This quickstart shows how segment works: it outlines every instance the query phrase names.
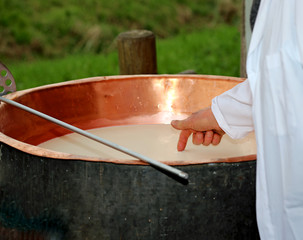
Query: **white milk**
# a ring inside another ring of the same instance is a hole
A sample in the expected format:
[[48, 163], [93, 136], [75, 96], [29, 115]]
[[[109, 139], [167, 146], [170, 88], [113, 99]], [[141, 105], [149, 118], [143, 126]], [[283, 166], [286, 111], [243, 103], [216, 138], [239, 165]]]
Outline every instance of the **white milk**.
[[[256, 146], [254, 134], [251, 134], [245, 138], [240, 140], [233, 140], [225, 134], [221, 142], [218, 146], [200, 146], [193, 145], [190, 138], [185, 151], [181, 152], [177, 152], [177, 144], [180, 131], [174, 129], [168, 124], [152, 124], [150, 125], [130, 125], [107, 127], [89, 130], [89, 132], [109, 141], [116, 143], [138, 153], [159, 161], [196, 161], [221, 158], [236, 157], [256, 154]], [[136, 159], [125, 154], [75, 133], [73, 133], [58, 138], [52, 139], [39, 145], [40, 147], [60, 152], [86, 156], [114, 159]]]

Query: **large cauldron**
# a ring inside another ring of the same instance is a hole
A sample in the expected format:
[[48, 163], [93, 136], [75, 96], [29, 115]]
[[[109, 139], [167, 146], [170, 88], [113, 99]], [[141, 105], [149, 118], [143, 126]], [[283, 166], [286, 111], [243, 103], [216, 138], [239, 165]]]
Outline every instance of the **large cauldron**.
[[[50, 151], [35, 146], [44, 141], [68, 133], [68, 131], [40, 118], [1, 102], [0, 112], [0, 239], [62, 239], [66, 240], [121, 239], [173, 239], [212, 239], [216, 240], [243, 239], [258, 239], [258, 234], [255, 216], [255, 155], [222, 159], [215, 159], [176, 166], [180, 169], [188, 173], [190, 177], [188, 182], [182, 182], [140, 161], [126, 161], [122, 159], [110, 159], [86, 157]], [[243, 79], [213, 76], [185, 75], [151, 75], [147, 76], [125, 76], [99, 77], [73, 81], [16, 92], [7, 96], [16, 101], [83, 129], [125, 124], [168, 123], [180, 114], [189, 114], [209, 105], [213, 97], [238, 84]]]

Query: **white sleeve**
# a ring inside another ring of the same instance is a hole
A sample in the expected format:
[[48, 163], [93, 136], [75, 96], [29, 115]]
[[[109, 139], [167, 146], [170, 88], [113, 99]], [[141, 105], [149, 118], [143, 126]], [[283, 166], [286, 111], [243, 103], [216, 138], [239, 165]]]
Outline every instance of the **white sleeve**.
[[245, 136], [250, 132], [254, 130], [253, 124], [252, 113], [252, 95], [248, 80], [246, 80], [228, 91], [216, 97], [212, 100], [212, 104], [211, 108], [214, 115], [219, 125], [231, 138], [236, 139], [241, 138]]

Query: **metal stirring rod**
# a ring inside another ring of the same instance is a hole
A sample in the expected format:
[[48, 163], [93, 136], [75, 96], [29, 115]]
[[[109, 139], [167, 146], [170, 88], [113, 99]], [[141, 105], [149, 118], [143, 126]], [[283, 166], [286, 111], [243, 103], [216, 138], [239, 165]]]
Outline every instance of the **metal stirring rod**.
[[126, 148], [117, 144], [102, 138], [88, 132], [76, 127], [57, 119], [31, 108], [9, 99], [0, 96], [0, 101], [2, 101], [6, 103], [31, 113], [52, 122], [60, 126], [84, 136], [91, 139], [110, 147], [129, 155], [141, 160], [161, 169], [171, 173], [177, 176], [186, 180], [188, 179], [188, 174], [180, 170], [160, 162], [149, 158]]

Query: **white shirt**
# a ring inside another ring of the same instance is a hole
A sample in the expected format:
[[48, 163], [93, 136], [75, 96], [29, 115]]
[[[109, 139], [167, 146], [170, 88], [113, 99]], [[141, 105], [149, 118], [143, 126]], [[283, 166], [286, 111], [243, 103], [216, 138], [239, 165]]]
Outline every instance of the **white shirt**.
[[238, 85], [229, 91], [213, 99], [212, 110], [221, 128], [232, 138], [240, 138], [255, 129], [257, 144], [257, 218], [261, 240], [284, 240], [303, 239], [303, 0], [262, 0], [253, 33], [247, 60], [247, 68], [248, 80]]

